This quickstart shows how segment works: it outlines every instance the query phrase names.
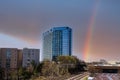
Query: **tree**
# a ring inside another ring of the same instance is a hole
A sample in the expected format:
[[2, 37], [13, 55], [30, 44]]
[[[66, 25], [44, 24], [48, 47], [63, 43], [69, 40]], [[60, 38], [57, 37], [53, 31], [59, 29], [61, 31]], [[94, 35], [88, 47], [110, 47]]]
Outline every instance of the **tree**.
[[78, 59], [77, 57], [73, 56], [59, 56], [57, 59], [57, 60], [61, 65], [63, 67], [67, 68], [68, 70], [71, 74], [80, 72], [86, 70], [84, 68], [86, 67], [86, 63], [83, 61]]
[[75, 64], [76, 62], [75, 58], [71, 56], [59, 56], [57, 59], [57, 61], [61, 63], [62, 64]]
[[31, 62], [31, 66], [30, 69], [33, 74], [36, 74], [37, 72], [37, 65], [34, 60]]
[[31, 75], [34, 73], [32, 73], [26, 70], [28, 69], [24, 68], [19, 68], [18, 73], [19, 77], [26, 80], [27, 79], [31, 78]]
[[59, 68], [57, 64], [56, 63], [56, 62], [45, 61], [43, 62], [42, 71], [42, 75], [47, 76], [59, 76]]
[[3, 76], [4, 72], [2, 68], [0, 66], [0, 79], [3, 79]]

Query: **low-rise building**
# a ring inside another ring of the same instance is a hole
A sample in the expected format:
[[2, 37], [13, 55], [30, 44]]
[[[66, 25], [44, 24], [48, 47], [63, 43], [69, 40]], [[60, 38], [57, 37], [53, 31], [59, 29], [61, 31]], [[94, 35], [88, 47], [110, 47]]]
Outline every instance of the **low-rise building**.
[[17, 63], [18, 65], [18, 49], [16, 48], [1, 48], [0, 52], [1, 64], [1, 68], [8, 69], [17, 69], [18, 67]]
[[21, 62], [22, 64], [22, 50], [20, 50], [16, 48], [1, 48], [0, 51], [0, 67], [2, 71], [0, 72], [0, 76], [3, 78], [8, 78], [11, 74], [12, 73], [17, 74], [19, 69], [22, 65]]
[[24, 48], [22, 52], [23, 52], [23, 57], [22, 66], [25, 67], [30, 67], [32, 62], [33, 62], [34, 60], [35, 64], [39, 64], [39, 58], [40, 50], [38, 49], [32, 49]]
[[22, 58], [23, 60], [22, 55], [23, 57], [22, 53], [22, 49], [19, 49], [18, 52], [18, 68], [21, 68], [22, 66]]

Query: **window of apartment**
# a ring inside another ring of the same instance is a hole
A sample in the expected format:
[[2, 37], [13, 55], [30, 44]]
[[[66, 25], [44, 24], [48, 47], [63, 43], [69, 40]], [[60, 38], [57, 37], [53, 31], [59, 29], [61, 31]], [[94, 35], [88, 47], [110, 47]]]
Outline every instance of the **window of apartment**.
[[27, 59], [27, 61], [30, 61], [30, 59]]

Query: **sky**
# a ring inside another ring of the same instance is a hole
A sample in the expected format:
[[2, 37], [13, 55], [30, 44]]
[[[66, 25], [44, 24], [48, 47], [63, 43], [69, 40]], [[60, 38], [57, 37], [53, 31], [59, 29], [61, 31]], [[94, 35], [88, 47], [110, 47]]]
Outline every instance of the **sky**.
[[73, 40], [72, 45], [73, 43], [72, 52], [73, 54], [82, 60], [89, 61], [97, 61], [101, 59], [105, 59], [109, 61], [120, 61], [120, 9], [120, 0], [0, 0], [0, 47], [22, 48], [26, 47], [31, 48], [37, 48], [42, 50], [42, 33], [46, 31], [53, 27], [55, 27], [68, 26], [72, 28], [73, 32]]

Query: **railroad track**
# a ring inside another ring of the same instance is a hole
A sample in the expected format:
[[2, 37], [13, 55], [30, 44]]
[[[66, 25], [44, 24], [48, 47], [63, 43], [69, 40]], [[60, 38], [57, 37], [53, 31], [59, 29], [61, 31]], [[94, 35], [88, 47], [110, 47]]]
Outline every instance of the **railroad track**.
[[80, 80], [85, 77], [89, 75], [89, 73], [88, 72], [84, 72], [84, 73], [79, 74], [68, 79], [66, 80]]

